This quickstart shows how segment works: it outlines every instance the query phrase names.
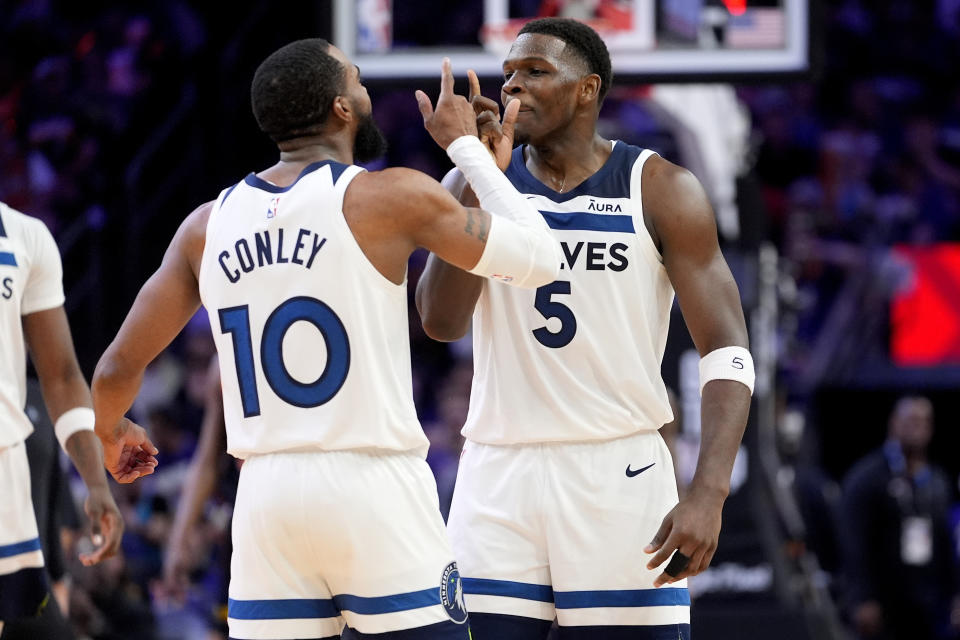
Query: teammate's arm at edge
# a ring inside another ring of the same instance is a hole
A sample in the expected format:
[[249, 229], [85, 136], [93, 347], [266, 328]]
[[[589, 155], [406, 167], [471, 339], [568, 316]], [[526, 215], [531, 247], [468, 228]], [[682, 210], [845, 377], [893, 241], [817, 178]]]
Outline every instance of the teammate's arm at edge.
[[206, 224], [214, 204], [210, 202], [197, 208], [184, 220], [171, 242], [158, 269], [142, 287], [118, 333], [98, 362], [92, 384], [93, 401], [96, 418], [95, 430], [103, 445], [106, 468], [119, 483], [128, 483], [153, 472], [157, 450], [149, 439], [144, 429], [123, 416], [132, 404], [139, 390], [146, 367], [178, 334], [200, 306], [197, 275], [205, 241]]
[[[77, 408], [88, 409], [91, 405], [90, 393], [77, 361], [68, 321], [63, 305], [24, 315], [22, 321], [26, 341], [41, 384], [43, 395], [51, 420], [56, 424], [61, 417]], [[124, 526], [120, 512], [113, 499], [103, 469], [103, 456], [100, 445], [87, 423], [86, 428], [77, 430], [62, 444], [89, 491], [83, 507], [91, 523], [93, 538], [96, 549], [89, 553], [80, 554], [81, 563], [89, 566], [118, 553]]]

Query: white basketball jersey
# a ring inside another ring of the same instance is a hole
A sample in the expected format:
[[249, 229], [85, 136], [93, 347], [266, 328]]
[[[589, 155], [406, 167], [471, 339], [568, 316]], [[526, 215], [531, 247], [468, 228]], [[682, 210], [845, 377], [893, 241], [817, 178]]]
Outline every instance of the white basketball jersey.
[[516, 149], [506, 174], [517, 189], [535, 203], [560, 243], [564, 259], [558, 280], [531, 292], [487, 280], [473, 316], [474, 375], [469, 414], [462, 433], [470, 440], [490, 444], [598, 440], [620, 437], [644, 430], [655, 430], [673, 418], [660, 370], [674, 293], [658, 252], [644, 224], [640, 187], [643, 163], [654, 153], [615, 141], [611, 156], [600, 170], [569, 193], [555, 193], [535, 178], [525, 166], [522, 146]]
[[0, 449], [24, 440], [34, 430], [24, 411], [26, 392], [26, 354], [22, 324], [22, 316], [64, 305], [62, 269], [59, 251], [51, 234], [42, 221], [23, 214], [0, 202], [0, 438]]
[[406, 286], [391, 283], [366, 259], [344, 217], [341, 205], [348, 185], [362, 169], [326, 160], [306, 167], [294, 184], [283, 189], [252, 175], [220, 195], [209, 218], [199, 280], [202, 301], [209, 313], [220, 362], [229, 453], [239, 458], [277, 451], [371, 449], [426, 452], [428, 442], [417, 419], [412, 394]]

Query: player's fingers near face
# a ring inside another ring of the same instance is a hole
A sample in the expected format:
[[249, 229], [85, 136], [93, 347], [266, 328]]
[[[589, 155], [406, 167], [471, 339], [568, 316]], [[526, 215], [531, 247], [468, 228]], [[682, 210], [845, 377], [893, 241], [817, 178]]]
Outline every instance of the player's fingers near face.
[[511, 99], [507, 104], [505, 108], [501, 127], [505, 136], [507, 136], [512, 139], [516, 122], [521, 105], [519, 99]]
[[502, 136], [502, 132], [499, 121], [490, 111], [486, 111], [477, 116], [477, 122], [478, 136], [482, 140], [496, 142]]
[[480, 85], [478, 77], [474, 70], [468, 69], [467, 73], [469, 86], [468, 98], [472, 103], [476, 97], [482, 97], [481, 94]]
[[499, 121], [499, 115], [500, 111], [499, 106], [495, 101], [481, 95], [473, 97], [470, 101], [474, 111], [478, 116], [486, 112], [491, 112]]
[[445, 57], [444, 56], [441, 67], [441, 82], [440, 93], [441, 97], [452, 97], [454, 94], [454, 80], [452, 72], [452, 66], [449, 58]]
[[415, 94], [419, 109], [425, 124], [433, 116], [433, 108], [431, 100], [423, 91], [417, 90]]

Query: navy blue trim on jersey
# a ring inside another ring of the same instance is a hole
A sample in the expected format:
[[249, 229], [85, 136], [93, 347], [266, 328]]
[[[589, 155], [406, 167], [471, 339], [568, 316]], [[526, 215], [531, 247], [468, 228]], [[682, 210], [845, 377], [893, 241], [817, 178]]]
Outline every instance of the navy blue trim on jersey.
[[551, 229], [562, 230], [602, 231], [613, 232], [634, 233], [635, 229], [632, 215], [599, 214], [584, 212], [550, 212], [541, 210], [540, 212]]
[[0, 215], [0, 237], [7, 237], [7, 236], [4, 225], [3, 224], [2, 215]]
[[516, 598], [544, 602], [554, 602], [554, 593], [551, 586], [502, 580], [471, 578], [462, 578], [463, 589], [465, 594], [480, 595], [490, 595]]
[[336, 185], [337, 182], [346, 169], [348, 169], [351, 165], [344, 164], [333, 161], [328, 161], [331, 171], [333, 184]]
[[350, 611], [358, 614], [371, 615], [411, 610], [441, 604], [438, 588], [431, 588], [420, 591], [376, 597], [364, 597], [347, 594], [336, 595], [331, 599], [302, 599], [228, 600], [228, 617], [245, 620], [329, 618], [339, 616], [341, 611]]
[[568, 192], [560, 193], [546, 186], [533, 175], [526, 166], [524, 156], [525, 145], [520, 145], [514, 149], [511, 162], [506, 172], [508, 178], [521, 193], [542, 195], [555, 202], [565, 202], [580, 196], [586, 196], [598, 198], [628, 198], [631, 194], [631, 179], [633, 166], [643, 149], [617, 141], [608, 159], [600, 169], [586, 180]]
[[228, 617], [240, 620], [296, 619], [330, 618], [339, 616], [339, 612], [331, 599], [279, 599], [257, 600], [237, 600], [228, 598]]
[[0, 558], [10, 557], [34, 551], [41, 551], [41, 543], [39, 537], [33, 539], [11, 544], [4, 545], [0, 545]]
[[16, 256], [11, 252], [0, 252], [0, 265], [9, 266], [17, 266]]
[[301, 172], [293, 183], [285, 187], [281, 187], [270, 183], [258, 177], [256, 174], [252, 173], [245, 177], [244, 182], [248, 185], [261, 190], [277, 194], [286, 192], [290, 190], [303, 178], [309, 174], [325, 166], [329, 166], [331, 171], [333, 183], [334, 185], [342, 174], [350, 165], [343, 164], [332, 160], [325, 160], [307, 165]]
[[232, 192], [240, 183], [238, 182], [229, 188], [229, 189], [224, 196], [223, 200], [221, 202], [221, 207], [225, 204], [227, 199], [228, 199]]
[[594, 640], [599, 637], [608, 640], [690, 640], [690, 625], [686, 623], [678, 624], [621, 626], [588, 626], [560, 627], [558, 636], [560, 640]]
[[557, 609], [592, 608], [603, 607], [642, 607], [665, 606], [690, 606], [690, 596], [687, 588], [664, 588], [655, 589], [619, 590], [575, 591], [554, 591], [555, 605]]
[[431, 588], [420, 591], [376, 597], [364, 597], [347, 594], [334, 595], [333, 600], [339, 610], [366, 615], [372, 615], [411, 610], [441, 604], [438, 588]]

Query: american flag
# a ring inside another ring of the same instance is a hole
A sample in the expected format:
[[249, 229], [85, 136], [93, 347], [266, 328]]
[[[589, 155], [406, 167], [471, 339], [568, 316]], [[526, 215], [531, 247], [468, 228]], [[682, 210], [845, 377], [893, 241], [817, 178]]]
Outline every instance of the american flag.
[[726, 31], [725, 43], [728, 48], [738, 49], [781, 48], [785, 45], [783, 9], [779, 8], [755, 8], [748, 9], [741, 14], [731, 16]]

